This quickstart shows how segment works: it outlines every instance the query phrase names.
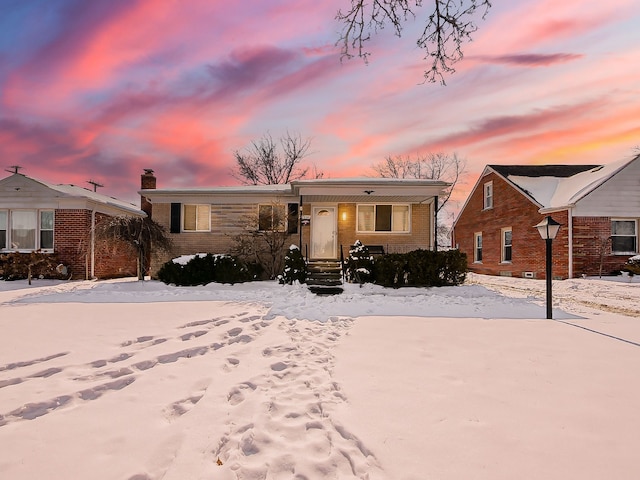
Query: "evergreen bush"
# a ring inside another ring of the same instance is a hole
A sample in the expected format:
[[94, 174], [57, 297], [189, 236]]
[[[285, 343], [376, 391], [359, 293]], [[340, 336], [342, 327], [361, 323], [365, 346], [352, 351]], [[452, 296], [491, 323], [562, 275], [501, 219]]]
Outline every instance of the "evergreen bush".
[[466, 255], [458, 250], [440, 251], [436, 252], [429, 250], [417, 250], [404, 254], [388, 254], [377, 258], [373, 265], [372, 281], [377, 284], [388, 287], [417, 286], [423, 287], [460, 285], [465, 281], [467, 270], [467, 260]]
[[235, 284], [253, 280], [257, 278], [260, 273], [260, 266], [247, 264], [230, 255], [209, 254], [196, 255], [183, 264], [170, 261], [165, 263], [158, 272], [158, 278], [165, 283], [181, 286], [205, 285], [212, 282]]
[[280, 284], [293, 284], [296, 280], [300, 283], [305, 283], [307, 274], [306, 262], [305, 261], [301, 251], [297, 245], [291, 245], [284, 259], [284, 266], [283, 273], [277, 277]]
[[371, 281], [372, 270], [373, 266], [373, 258], [370, 254], [367, 247], [357, 240], [356, 241], [349, 251], [349, 256], [346, 262], [346, 278], [348, 282], [363, 284]]

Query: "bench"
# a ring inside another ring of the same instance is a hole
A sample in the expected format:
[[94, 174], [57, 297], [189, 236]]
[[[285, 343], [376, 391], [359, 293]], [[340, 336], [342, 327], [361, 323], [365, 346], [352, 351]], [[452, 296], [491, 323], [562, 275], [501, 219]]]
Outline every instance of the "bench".
[[[381, 256], [385, 254], [385, 251], [384, 246], [380, 245], [364, 245], [367, 249], [370, 255], [375, 256]], [[350, 245], [350, 250], [356, 249], [356, 245], [352, 245], [351, 247]]]

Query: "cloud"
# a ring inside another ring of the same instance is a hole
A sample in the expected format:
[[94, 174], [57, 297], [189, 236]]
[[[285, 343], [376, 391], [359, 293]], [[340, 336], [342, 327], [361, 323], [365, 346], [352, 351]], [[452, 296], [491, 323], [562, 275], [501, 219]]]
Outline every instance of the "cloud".
[[560, 63], [565, 63], [583, 58], [582, 54], [557, 53], [553, 54], [518, 54], [494, 56], [483, 56], [469, 57], [469, 59], [476, 59], [490, 63], [532, 67], [536, 67], [541, 66], [545, 67]]
[[491, 117], [476, 123], [466, 130], [443, 136], [420, 145], [416, 150], [437, 151], [454, 151], [462, 146], [480, 143], [512, 135], [530, 135], [542, 129], [553, 128], [591, 113], [602, 106], [604, 102], [600, 100], [595, 100], [571, 105], [562, 105], [539, 110], [524, 115], [508, 115]]
[[241, 90], [248, 89], [269, 81], [284, 74], [296, 60], [300, 58], [299, 54], [289, 50], [268, 46], [255, 47], [239, 49], [232, 52], [227, 60], [215, 64], [209, 65], [208, 70], [211, 76], [220, 86], [217, 90], [227, 90], [232, 89]]

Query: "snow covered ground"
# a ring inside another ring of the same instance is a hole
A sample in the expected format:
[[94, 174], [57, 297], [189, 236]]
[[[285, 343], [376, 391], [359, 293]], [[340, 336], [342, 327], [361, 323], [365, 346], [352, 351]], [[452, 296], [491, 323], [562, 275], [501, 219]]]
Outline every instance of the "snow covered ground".
[[544, 281], [470, 275], [466, 285], [452, 288], [387, 290], [371, 286], [349, 285], [344, 295], [318, 298], [301, 286], [280, 286], [273, 282], [181, 288], [129, 279], [100, 282], [0, 282], [0, 477], [13, 480], [89, 478], [97, 480], [361, 479], [408, 480], [421, 479], [636, 479], [640, 424], [640, 282], [617, 279], [579, 279], [554, 282], [554, 321], [545, 320]]

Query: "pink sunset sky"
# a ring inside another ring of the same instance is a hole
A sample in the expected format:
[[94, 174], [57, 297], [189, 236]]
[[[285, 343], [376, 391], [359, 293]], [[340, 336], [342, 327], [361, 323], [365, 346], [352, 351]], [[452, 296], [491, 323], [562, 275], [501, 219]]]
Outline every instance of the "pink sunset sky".
[[640, 142], [640, 15], [635, 0], [496, 1], [485, 20], [478, 19], [479, 28], [446, 86], [422, 83], [422, 72], [428, 67], [415, 45], [416, 35], [431, 7], [430, 0], [400, 40], [388, 29], [372, 39], [369, 65], [358, 59], [342, 62], [336, 45], [341, 27], [334, 18], [338, 9], [349, 7], [349, 0], [245, 1], [185, 0], [0, 0], [0, 157], [4, 166], [21, 165], [21, 173], [53, 183], [71, 183], [89, 188], [87, 179], [105, 184], [100, 192], [136, 203], [142, 168], [154, 168], [160, 188], [238, 184], [230, 173], [234, 165], [233, 153], [268, 132], [276, 139], [288, 131], [312, 139], [308, 163], [332, 178], [373, 175], [371, 166], [389, 155], [412, 155], [433, 152], [456, 153], [467, 161], [467, 177], [454, 196], [463, 200], [486, 164], [608, 163], [633, 155]]

